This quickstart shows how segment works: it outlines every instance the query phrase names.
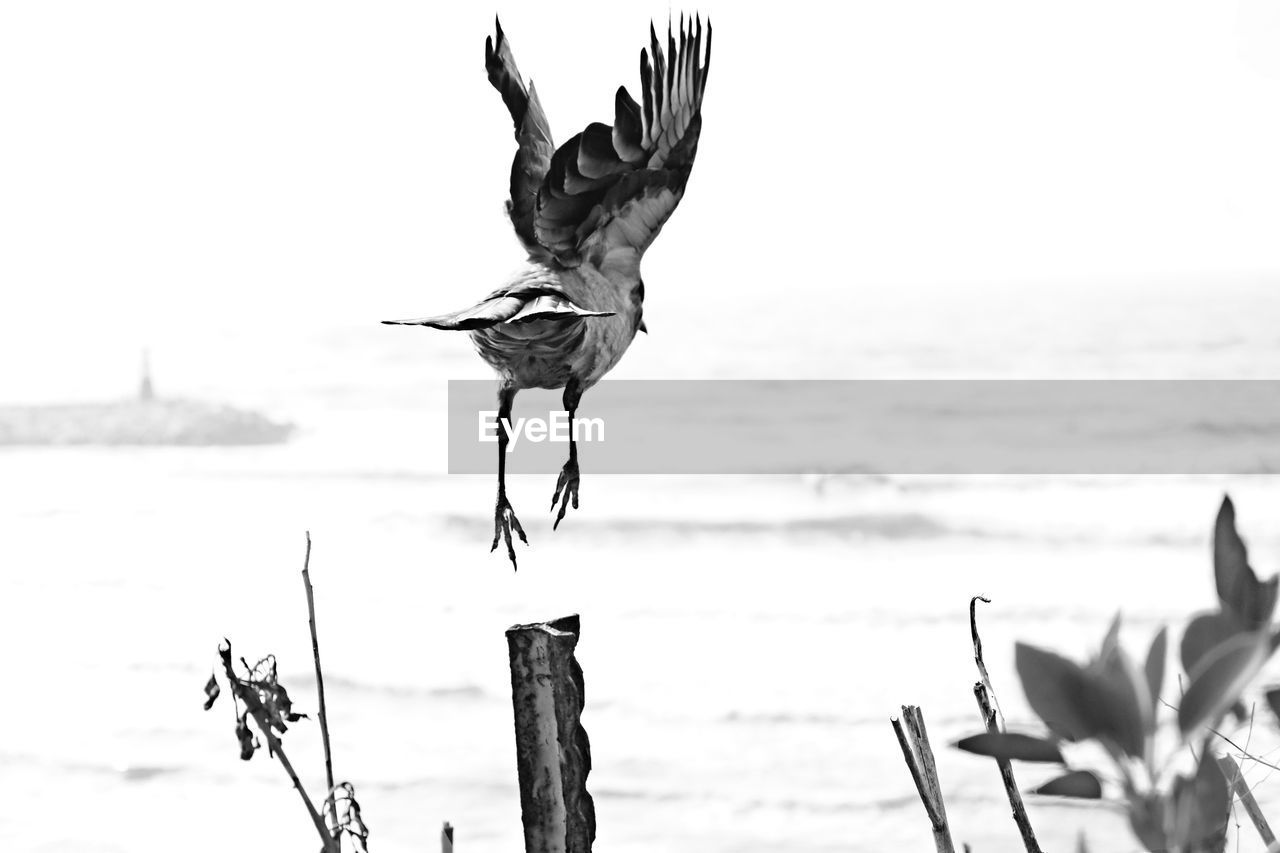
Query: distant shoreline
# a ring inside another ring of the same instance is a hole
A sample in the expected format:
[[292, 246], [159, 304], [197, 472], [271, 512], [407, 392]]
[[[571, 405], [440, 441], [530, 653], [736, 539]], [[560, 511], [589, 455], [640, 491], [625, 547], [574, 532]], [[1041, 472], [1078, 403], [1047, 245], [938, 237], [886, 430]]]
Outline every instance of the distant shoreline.
[[106, 402], [41, 405], [0, 405], [0, 447], [13, 446], [242, 446], [280, 444], [288, 440], [295, 431], [294, 424], [274, 421], [258, 413], [229, 406], [175, 398], [132, 399]]

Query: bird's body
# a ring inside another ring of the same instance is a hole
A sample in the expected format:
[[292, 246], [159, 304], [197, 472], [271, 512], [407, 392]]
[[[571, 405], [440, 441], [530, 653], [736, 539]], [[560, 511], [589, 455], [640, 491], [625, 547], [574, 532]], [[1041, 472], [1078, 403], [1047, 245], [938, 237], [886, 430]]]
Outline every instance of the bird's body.
[[[572, 419], [582, 394], [618, 364], [638, 331], [646, 331], [642, 315], [644, 288], [639, 269], [641, 258], [681, 200], [696, 153], [701, 125], [701, 105], [710, 61], [711, 27], [707, 24], [704, 50], [702, 21], [681, 19], [678, 38], [669, 30], [665, 52], [651, 26], [649, 49], [641, 51], [642, 98], [638, 104], [622, 86], [615, 95], [613, 125], [594, 123], [557, 148], [534, 86], [522, 79], [500, 25], [495, 39], [486, 41], [486, 67], [491, 84], [499, 91], [514, 123], [517, 151], [512, 164], [507, 212], [528, 256], [527, 263], [508, 283], [469, 308], [448, 314], [390, 323], [469, 331], [479, 355], [496, 370], [499, 380], [499, 418], [509, 420], [515, 393], [525, 388], [564, 389], [564, 406]], [[493, 546], [503, 537], [514, 567], [511, 531], [526, 539], [505, 493], [505, 456], [509, 438], [504, 425], [499, 428], [498, 495]], [[577, 509], [579, 481], [576, 444], [570, 439], [569, 458], [559, 478], [551, 506], [560, 501], [557, 527], [570, 503]]]
[[511, 284], [490, 296], [500, 298], [510, 291], [524, 288], [557, 289], [582, 310], [601, 315], [570, 322], [556, 315], [476, 327], [469, 332], [477, 352], [496, 372], [502, 386], [520, 390], [535, 388], [558, 389], [575, 379], [583, 391], [595, 384], [616, 365], [631, 344], [641, 322], [640, 286], [608, 281], [593, 265], [557, 270], [532, 261], [514, 276]]

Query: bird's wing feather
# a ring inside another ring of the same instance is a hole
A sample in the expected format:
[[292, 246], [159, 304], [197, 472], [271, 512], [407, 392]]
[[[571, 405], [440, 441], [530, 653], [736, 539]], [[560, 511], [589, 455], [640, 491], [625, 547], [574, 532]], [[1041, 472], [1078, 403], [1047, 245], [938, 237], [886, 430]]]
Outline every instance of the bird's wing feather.
[[632, 270], [680, 201], [693, 163], [701, 127], [701, 106], [710, 62], [711, 28], [708, 22], [704, 47], [701, 19], [681, 19], [678, 39], [669, 31], [665, 54], [652, 25], [650, 48], [641, 51], [642, 104], [638, 104], [622, 86], [616, 93], [614, 125], [594, 123], [560, 147], [552, 157], [538, 194], [533, 226], [537, 240], [564, 266], [575, 266], [587, 260], [607, 272]]
[[422, 325], [445, 330], [468, 330], [487, 327], [503, 323], [526, 323], [541, 319], [568, 320], [584, 317], [610, 316], [613, 312], [593, 312], [580, 308], [559, 286], [547, 284], [518, 285], [496, 291], [477, 304], [457, 312], [425, 318], [382, 322], [397, 325]]
[[507, 203], [507, 211], [519, 238], [531, 255], [542, 258], [549, 257], [546, 249], [539, 243], [534, 231], [537, 194], [547, 172], [554, 149], [550, 127], [532, 81], [526, 86], [517, 67], [509, 44], [499, 22], [495, 19], [496, 37], [486, 39], [486, 67], [490, 82], [501, 95], [514, 123], [514, 132], [518, 147], [512, 163], [510, 181], [510, 197]]

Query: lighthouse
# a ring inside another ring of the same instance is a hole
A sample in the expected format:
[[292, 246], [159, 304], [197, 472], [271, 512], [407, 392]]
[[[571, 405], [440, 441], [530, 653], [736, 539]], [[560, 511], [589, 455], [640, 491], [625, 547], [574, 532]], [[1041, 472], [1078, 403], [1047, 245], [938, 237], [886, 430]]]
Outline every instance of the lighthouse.
[[141, 376], [138, 393], [138, 399], [142, 402], [149, 402], [155, 398], [151, 374], [149, 356], [149, 351], [144, 349], [142, 354], [141, 365]]

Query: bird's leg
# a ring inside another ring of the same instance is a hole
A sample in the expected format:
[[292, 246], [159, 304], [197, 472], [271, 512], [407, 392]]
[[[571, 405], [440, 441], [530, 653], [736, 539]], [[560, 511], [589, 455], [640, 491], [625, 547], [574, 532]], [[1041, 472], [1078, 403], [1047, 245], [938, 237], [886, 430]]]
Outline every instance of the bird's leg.
[[580, 479], [574, 427], [574, 420], [582, 392], [576, 380], [571, 379], [564, 389], [563, 404], [568, 414], [570, 430], [570, 440], [569, 457], [559, 476], [551, 504], [551, 509], [555, 510], [559, 501], [559, 510], [552, 530], [556, 529], [565, 516], [569, 502], [576, 510], [579, 505], [579, 489]]
[[528, 541], [507, 497], [505, 487], [505, 465], [509, 437], [506, 424], [510, 422], [513, 402], [516, 390], [512, 388], [502, 387], [499, 392], [498, 461], [498, 488], [495, 515], [495, 532], [491, 548], [491, 552], [497, 548], [500, 538], [504, 541], [514, 570], [518, 568], [512, 540], [512, 528], [526, 545]]

